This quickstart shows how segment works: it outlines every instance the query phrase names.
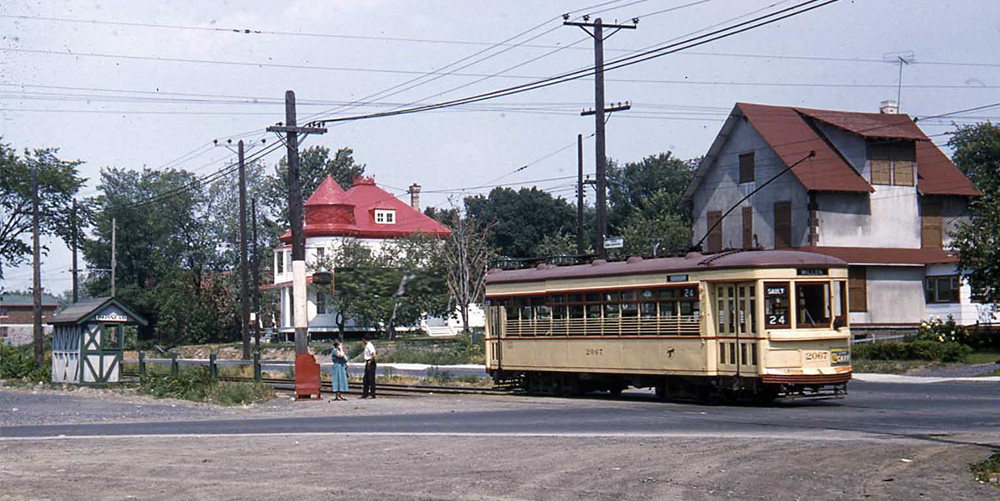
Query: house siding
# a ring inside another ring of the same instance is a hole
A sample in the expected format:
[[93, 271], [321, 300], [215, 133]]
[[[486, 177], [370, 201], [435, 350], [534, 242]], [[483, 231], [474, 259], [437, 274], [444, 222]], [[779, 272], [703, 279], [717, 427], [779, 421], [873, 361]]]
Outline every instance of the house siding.
[[850, 320], [851, 324], [910, 324], [919, 322], [924, 316], [925, 303], [923, 289], [925, 270], [924, 266], [866, 266], [868, 312], [850, 312]]
[[[692, 196], [692, 212], [694, 224], [692, 243], [696, 243], [704, 237], [708, 226], [708, 212], [728, 210], [761, 183], [765, 182], [786, 167], [780, 159], [751, 125], [745, 121], [740, 121], [735, 126], [698, 188]], [[792, 246], [806, 245], [808, 209], [808, 193], [793, 175], [785, 174], [754, 195], [751, 200], [743, 203], [744, 207], [753, 207], [753, 231], [759, 245], [765, 248], [774, 248], [774, 203], [791, 201]], [[741, 248], [743, 244], [743, 216], [741, 210], [735, 210], [723, 219], [722, 248]], [[739, 154], [755, 152], [755, 182], [739, 184]]]

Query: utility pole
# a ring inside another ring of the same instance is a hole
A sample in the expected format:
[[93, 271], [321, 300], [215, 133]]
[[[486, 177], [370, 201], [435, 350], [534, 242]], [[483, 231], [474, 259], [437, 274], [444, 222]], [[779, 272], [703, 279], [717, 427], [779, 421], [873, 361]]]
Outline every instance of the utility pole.
[[249, 296], [249, 279], [247, 265], [248, 258], [247, 229], [246, 184], [244, 149], [244, 143], [241, 139], [238, 144], [239, 180], [239, 209], [240, 231], [240, 278], [241, 288], [240, 292], [241, 310], [241, 320], [242, 356], [244, 360], [250, 359], [250, 341], [249, 318], [250, 311]]
[[[602, 19], [597, 17], [591, 24], [585, 16], [584, 21], [580, 22], [564, 20], [564, 25], [575, 26], [579, 27], [593, 37], [595, 45], [595, 62], [594, 66], [595, 84], [595, 109], [590, 112], [584, 111], [583, 115], [593, 114], [595, 118], [595, 152], [597, 187], [596, 214], [596, 251], [599, 257], [605, 258], [604, 239], [606, 235], [606, 168], [605, 115], [606, 111], [604, 100], [604, 68], [603, 45], [605, 39], [609, 38], [622, 29], [635, 29], [638, 19], [633, 17], [633, 24], [629, 25], [619, 24], [603, 24]], [[615, 30], [605, 37], [603, 28], [609, 28]], [[593, 32], [586, 29], [591, 28]]]
[[583, 138], [582, 134], [578, 134], [577, 148], [578, 152], [577, 208], [577, 254], [582, 256], [584, 252], [583, 217], [584, 207], [583, 174]]
[[286, 133], [286, 145], [287, 149], [289, 204], [288, 213], [291, 226], [292, 246], [292, 260], [293, 282], [292, 286], [293, 320], [295, 332], [295, 347], [297, 355], [308, 352], [308, 332], [305, 254], [303, 230], [303, 207], [298, 164], [298, 133], [312, 133], [321, 134], [326, 132], [326, 128], [316, 127], [297, 127], [296, 121], [295, 91], [289, 90], [285, 93], [286, 121], [284, 125], [271, 126], [266, 129], [270, 132]]
[[256, 195], [251, 200], [251, 205], [252, 219], [251, 223], [252, 227], [252, 239], [253, 243], [252, 258], [253, 296], [253, 308], [252, 321], [255, 344], [255, 353], [260, 353], [260, 294], [259, 290], [260, 286], [259, 266], [258, 257], [258, 246], [256, 200]]
[[42, 326], [42, 312], [41, 308], [42, 294], [40, 273], [39, 198], [38, 193], [39, 187], [37, 165], [32, 168], [32, 182], [33, 186], [32, 209], [33, 253], [33, 346], [35, 359], [39, 364], [43, 364], [43, 346], [44, 342]]
[[112, 218], [112, 238], [111, 261], [111, 297], [115, 297], [116, 293], [116, 218]]
[[77, 260], [78, 234], [77, 203], [75, 198], [72, 203], [72, 211], [71, 215], [72, 233], [71, 243], [72, 247], [72, 300], [74, 304], [78, 301], [78, 258]]

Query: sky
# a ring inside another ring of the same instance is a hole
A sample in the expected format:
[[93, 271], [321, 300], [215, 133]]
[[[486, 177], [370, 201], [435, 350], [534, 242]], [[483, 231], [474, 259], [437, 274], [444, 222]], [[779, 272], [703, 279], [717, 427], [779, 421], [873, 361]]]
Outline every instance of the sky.
[[[179, 168], [207, 175], [233, 161], [234, 153], [212, 141], [243, 138], [258, 153], [277, 139], [263, 128], [284, 119], [284, 91], [296, 91], [299, 120], [359, 115], [416, 103], [434, 103], [522, 84], [593, 65], [593, 40], [578, 27], [562, 26], [563, 13], [625, 23], [639, 17], [637, 29], [620, 31], [605, 41], [606, 61], [796, 5], [800, 0], [592, 0], [588, 1], [290, 0], [279, 2], [223, 1], [13, 1], [0, 3], [0, 140], [18, 150], [57, 147], [62, 159], [84, 161], [79, 171], [88, 181], [79, 196], [94, 196], [102, 168]], [[611, 114], [607, 126], [607, 156], [625, 162], [668, 151], [685, 160], [704, 155], [736, 101], [875, 113], [881, 100], [900, 98], [900, 111], [920, 118], [1000, 102], [1000, 3], [980, 0], [841, 0], [799, 16], [606, 73], [606, 102], [631, 102], [631, 110]], [[592, 135], [595, 121], [579, 113], [594, 106], [593, 78], [585, 78], [472, 105], [408, 115], [331, 124], [326, 135], [306, 137], [303, 146], [350, 147], [379, 185], [407, 200], [404, 189], [414, 182], [423, 186], [422, 206], [450, 207], [469, 194], [488, 193], [491, 185], [536, 186], [568, 199], [574, 197], [577, 134]], [[70, 287], [68, 248], [50, 239], [41, 269], [45, 291], [59, 293]], [[1000, 118], [995, 109], [919, 122], [926, 133], [943, 146], [953, 125]], [[5, 270], [4, 289], [23, 289], [31, 285], [30, 264]], [[585, 140], [585, 172], [594, 172], [593, 137]], [[263, 158], [271, 166], [284, 154], [283, 148]]]

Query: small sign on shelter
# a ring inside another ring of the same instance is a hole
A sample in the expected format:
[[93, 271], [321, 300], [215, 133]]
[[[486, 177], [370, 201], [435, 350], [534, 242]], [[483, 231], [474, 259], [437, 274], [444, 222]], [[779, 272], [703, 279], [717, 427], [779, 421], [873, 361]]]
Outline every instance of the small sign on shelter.
[[147, 325], [147, 321], [138, 315], [116, 298], [106, 297], [77, 302], [64, 309], [51, 318], [49, 323], [54, 326], [52, 342], [52, 382], [75, 384], [101, 384], [118, 382], [120, 378], [125, 325]]

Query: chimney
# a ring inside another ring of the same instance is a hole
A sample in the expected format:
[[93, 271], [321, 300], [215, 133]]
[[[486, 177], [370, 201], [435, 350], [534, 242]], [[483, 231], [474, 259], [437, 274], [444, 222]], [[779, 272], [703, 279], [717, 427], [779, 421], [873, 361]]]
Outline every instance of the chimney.
[[880, 104], [880, 113], [885, 114], [897, 114], [899, 110], [897, 100], [883, 100]]
[[414, 183], [409, 187], [410, 201], [410, 205], [414, 210], [419, 211], [420, 209], [420, 199], [421, 185]]

